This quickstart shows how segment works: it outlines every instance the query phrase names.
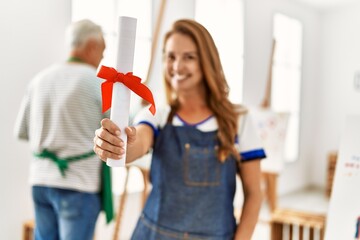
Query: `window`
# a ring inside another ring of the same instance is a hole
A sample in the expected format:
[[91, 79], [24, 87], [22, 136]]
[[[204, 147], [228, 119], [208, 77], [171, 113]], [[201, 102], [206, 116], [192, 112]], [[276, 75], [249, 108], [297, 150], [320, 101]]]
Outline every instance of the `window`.
[[243, 0], [196, 0], [195, 11], [195, 19], [206, 27], [213, 37], [219, 52], [225, 76], [230, 88], [229, 98], [234, 103], [242, 103], [243, 61], [244, 43], [243, 4]]
[[278, 13], [274, 15], [273, 27], [273, 35], [276, 42], [272, 71], [272, 81], [271, 106], [274, 111], [279, 112], [288, 112], [290, 115], [287, 136], [285, 142], [285, 161], [295, 161], [298, 157], [299, 131], [301, 84], [302, 39], [302, 25], [300, 21], [282, 14]]

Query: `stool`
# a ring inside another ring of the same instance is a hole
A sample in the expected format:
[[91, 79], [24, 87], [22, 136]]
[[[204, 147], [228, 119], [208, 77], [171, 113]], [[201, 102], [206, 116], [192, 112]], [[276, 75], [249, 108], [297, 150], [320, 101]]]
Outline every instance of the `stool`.
[[34, 224], [35, 226], [34, 220], [28, 220], [23, 223], [23, 240], [33, 240]]
[[[306, 239], [304, 236], [305, 229], [308, 229], [309, 236], [308, 240], [314, 240], [317, 232], [319, 235], [319, 239], [324, 240], [325, 224], [326, 218], [324, 214], [310, 213], [297, 210], [283, 209], [278, 209], [273, 212], [271, 219], [271, 240], [280, 240], [287, 239], [292, 240], [293, 238], [295, 228], [298, 228], [298, 239], [301, 240]], [[285, 239], [285, 234], [289, 236]]]

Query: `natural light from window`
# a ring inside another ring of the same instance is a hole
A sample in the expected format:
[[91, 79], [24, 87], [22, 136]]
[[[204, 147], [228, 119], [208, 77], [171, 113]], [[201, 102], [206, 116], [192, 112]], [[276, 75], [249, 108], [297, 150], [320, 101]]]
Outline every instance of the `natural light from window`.
[[298, 158], [299, 132], [300, 106], [301, 80], [301, 71], [302, 67], [301, 63], [302, 59], [302, 23], [298, 20], [279, 13], [274, 14], [273, 36], [276, 41], [272, 72], [272, 91], [271, 106], [274, 111], [281, 112], [289, 112], [290, 114], [287, 137], [285, 143], [285, 161], [293, 161]]

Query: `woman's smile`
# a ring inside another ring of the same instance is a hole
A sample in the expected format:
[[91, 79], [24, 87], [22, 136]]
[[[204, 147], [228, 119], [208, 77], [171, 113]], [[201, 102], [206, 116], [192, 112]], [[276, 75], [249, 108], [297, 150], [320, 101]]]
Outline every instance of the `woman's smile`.
[[177, 82], [181, 82], [185, 80], [190, 76], [189, 74], [185, 75], [184, 74], [180, 75], [178, 74], [176, 74], [172, 76], [172, 81]]

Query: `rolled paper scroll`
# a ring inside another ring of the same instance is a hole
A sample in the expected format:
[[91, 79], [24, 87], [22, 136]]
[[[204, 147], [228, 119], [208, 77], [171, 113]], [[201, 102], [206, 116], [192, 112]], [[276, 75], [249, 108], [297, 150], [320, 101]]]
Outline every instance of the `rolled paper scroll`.
[[[111, 112], [110, 119], [120, 128], [121, 132], [120, 138], [125, 142], [124, 148], [126, 151], [127, 137], [125, 129], [128, 125], [129, 119], [130, 95], [132, 91], [151, 104], [149, 109], [153, 115], [156, 110], [154, 100], [151, 91], [142, 83], [140, 78], [132, 74], [134, 54], [136, 30], [136, 19], [128, 17], [119, 17], [119, 28], [118, 45], [116, 69], [104, 66], [101, 66], [98, 75], [98, 77], [108, 80], [102, 84], [102, 107], [104, 112], [111, 107]], [[107, 159], [107, 165], [113, 167], [125, 166], [126, 152], [120, 160]]]
[[[133, 68], [134, 53], [135, 47], [136, 30], [137, 24], [137, 19], [129, 17], [120, 16], [119, 18], [117, 46], [118, 46], [117, 53], [116, 70], [123, 73], [132, 72]], [[117, 82], [113, 84], [112, 104], [110, 119], [120, 128], [121, 132], [120, 138], [124, 141], [125, 144], [124, 149], [126, 149], [127, 137], [125, 130], [129, 123], [129, 115], [130, 99], [131, 93], [129, 89], [122, 83]], [[125, 166], [126, 152], [120, 160], [116, 160], [108, 158], [107, 161], [107, 165], [111, 167], [116, 167]]]

